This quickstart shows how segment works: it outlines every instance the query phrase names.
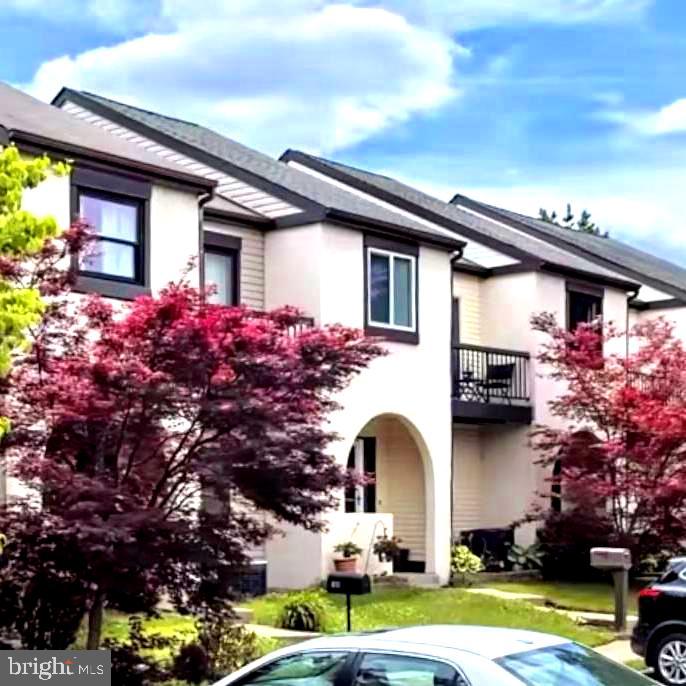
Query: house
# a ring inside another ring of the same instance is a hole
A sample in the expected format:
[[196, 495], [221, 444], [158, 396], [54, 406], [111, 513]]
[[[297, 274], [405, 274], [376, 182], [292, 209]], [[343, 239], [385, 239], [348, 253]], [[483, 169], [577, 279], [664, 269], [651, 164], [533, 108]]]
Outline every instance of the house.
[[[217, 284], [218, 300], [260, 308], [295, 305], [318, 324], [340, 322], [383, 338], [390, 354], [372, 363], [339, 397], [342, 409], [331, 417], [331, 427], [340, 437], [331, 450], [341, 464], [376, 477], [373, 483], [342, 494], [340, 509], [326, 515], [327, 533], [311, 533], [290, 526], [254, 554], [267, 560], [270, 587], [300, 587], [317, 581], [330, 570], [334, 544], [353, 538], [365, 551], [363, 562], [372, 572], [389, 569], [368, 554], [375, 537], [385, 531], [399, 537], [407, 554], [400, 567], [423, 581], [442, 582], [448, 580], [450, 543], [463, 531], [508, 526], [525, 512], [548, 477], [537, 465], [527, 439], [532, 422], [552, 422], [546, 403], [558, 393], [554, 384], [540, 375], [535, 357], [540, 340], [528, 325], [532, 314], [549, 310], [571, 326], [598, 315], [621, 324], [664, 314], [676, 320], [686, 335], [686, 271], [610, 239], [580, 235], [458, 195], [449, 204], [385, 176], [289, 150], [278, 161], [201, 126], [65, 87], [54, 100], [54, 114], [89, 132], [114, 157], [156, 159], [160, 169], [200, 180], [193, 197], [193, 222], [172, 211], [142, 219], [138, 247], [150, 266], [122, 279], [120, 274], [84, 275], [82, 286], [123, 300], [162, 286], [189, 256], [199, 256], [198, 280]], [[532, 527], [520, 527], [515, 535], [521, 543], [533, 542]], [[168, 188], [147, 168], [152, 188]], [[72, 175], [71, 186], [79, 184], [78, 167]], [[120, 189], [99, 189], [116, 197]], [[129, 168], [133, 180], [142, 172]]]

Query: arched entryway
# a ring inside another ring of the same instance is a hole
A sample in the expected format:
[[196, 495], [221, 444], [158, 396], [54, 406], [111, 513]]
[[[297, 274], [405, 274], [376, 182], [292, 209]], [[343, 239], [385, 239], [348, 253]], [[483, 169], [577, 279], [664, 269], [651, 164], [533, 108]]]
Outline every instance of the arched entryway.
[[372, 484], [346, 489], [343, 505], [346, 514], [353, 515], [367, 513], [388, 514], [392, 516], [393, 535], [401, 539], [402, 556], [396, 562], [394, 571], [424, 573], [427, 568], [427, 551], [431, 534], [427, 525], [430, 500], [427, 484], [431, 482], [431, 465], [423, 442], [414, 428], [406, 419], [395, 415], [380, 415], [367, 423], [352, 442], [348, 455], [348, 467], [373, 479]]

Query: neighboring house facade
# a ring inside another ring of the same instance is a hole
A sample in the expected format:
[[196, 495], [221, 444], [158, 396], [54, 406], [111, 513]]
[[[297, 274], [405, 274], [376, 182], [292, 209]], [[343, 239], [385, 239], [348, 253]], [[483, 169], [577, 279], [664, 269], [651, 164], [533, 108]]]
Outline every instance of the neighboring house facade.
[[[390, 354], [374, 362], [340, 395], [342, 409], [331, 418], [331, 427], [341, 438], [331, 448], [339, 464], [376, 476], [373, 484], [343, 493], [339, 510], [326, 515], [327, 532], [317, 534], [290, 527], [254, 554], [267, 559], [269, 587], [298, 587], [316, 582], [330, 570], [334, 544], [352, 539], [365, 550], [363, 565], [373, 572], [390, 571], [368, 554], [375, 537], [385, 531], [402, 539], [405, 556], [398, 566], [425, 581], [445, 582], [448, 578], [450, 545], [463, 531], [508, 526], [523, 515], [546, 484], [548, 476], [537, 464], [528, 440], [531, 423], [552, 423], [547, 404], [559, 390], [542, 375], [535, 358], [540, 341], [529, 325], [531, 315], [547, 310], [571, 326], [599, 315], [620, 325], [663, 314], [675, 320], [686, 337], [686, 271], [609, 239], [580, 235], [459, 196], [446, 203], [389, 178], [290, 150], [277, 161], [205, 128], [83, 92], [63, 89], [53, 103], [77, 125], [91, 129], [126, 157], [133, 150], [214, 187], [194, 196], [195, 225], [180, 225], [174, 212], [169, 212], [167, 228], [151, 226], [151, 240], [141, 248], [150, 258], [148, 280], [140, 286], [154, 290], [176, 276], [186, 258], [199, 255], [199, 280], [217, 285], [216, 300], [258, 308], [295, 305], [319, 325], [340, 322], [383, 338]], [[515, 538], [524, 544], [535, 539], [532, 527], [519, 527]], [[128, 299], [132, 292], [104, 294]], [[154, 236], [167, 235], [162, 248]], [[84, 283], [97, 291], [99, 283]]]

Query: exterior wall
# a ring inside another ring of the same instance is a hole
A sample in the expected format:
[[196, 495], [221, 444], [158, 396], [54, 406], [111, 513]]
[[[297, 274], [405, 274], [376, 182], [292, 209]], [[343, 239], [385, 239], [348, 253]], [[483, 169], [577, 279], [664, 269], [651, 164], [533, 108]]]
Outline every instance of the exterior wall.
[[459, 299], [460, 323], [459, 321], [460, 342], [475, 345], [482, 344], [481, 301], [481, 285], [483, 280], [477, 276], [456, 272], [453, 276], [453, 297]]
[[[441, 581], [447, 581], [449, 573], [451, 434], [450, 378], [451, 268], [447, 252], [421, 246], [418, 265], [420, 343], [416, 345], [386, 343], [389, 355], [376, 360], [337, 397], [343, 408], [331, 417], [330, 428], [341, 437], [332, 446], [332, 451], [340, 464], [346, 464], [349, 449], [357, 435], [373, 418], [388, 415], [401, 421], [412, 437], [421, 457], [425, 488], [426, 518], [426, 571], [438, 574]], [[328, 224], [317, 224], [311, 226], [277, 231], [267, 235], [265, 251], [266, 271], [266, 308], [288, 303], [300, 307], [322, 324], [338, 322], [347, 326], [360, 327], [364, 326], [364, 279], [363, 234], [358, 231]]]
[[[193, 193], [185, 192], [153, 184], [150, 202], [150, 245], [146, 247], [150, 252], [150, 285], [154, 294], [170, 282], [179, 280], [191, 258], [197, 257], [199, 245], [198, 224], [198, 207], [197, 196]], [[196, 264], [189, 276], [197, 284], [198, 272]]]
[[666, 320], [672, 322], [674, 326], [674, 334], [686, 343], [686, 307], [680, 307], [678, 308], [671, 308], [648, 310], [640, 312], [632, 311], [631, 324], [636, 323], [654, 320], [662, 317]]
[[371, 551], [370, 543], [385, 530], [389, 537], [395, 535], [392, 515], [383, 513], [363, 514], [350, 514], [335, 512], [324, 518], [325, 531], [313, 532], [291, 525], [278, 525], [283, 534], [275, 536], [266, 543], [267, 571], [267, 584], [269, 589], [287, 589], [302, 588], [318, 584], [322, 578], [334, 571], [334, 546], [341, 541], [351, 540], [364, 550], [358, 562], [358, 570], [374, 575], [390, 574], [392, 570], [392, 563], [382, 562]]
[[376, 488], [377, 498], [376, 509], [378, 513], [388, 513], [393, 517], [395, 535], [402, 539], [402, 547], [410, 549], [410, 560], [424, 561], [426, 549], [426, 516], [425, 493], [422, 459], [415, 443], [407, 430], [398, 420], [391, 418], [382, 418], [375, 421], [370, 429], [377, 440], [377, 455]]
[[250, 307], [261, 310], [265, 307], [265, 233], [256, 229], [229, 223], [207, 220], [203, 222], [204, 230], [212, 232], [242, 238], [240, 261], [240, 296], [241, 303]]
[[482, 444], [481, 433], [478, 427], [456, 426], [453, 431], [453, 532], [455, 537], [460, 531], [483, 527], [482, 511], [482, 502], [484, 498], [484, 481], [482, 477]]
[[70, 223], [70, 181], [69, 176], [57, 176], [50, 174], [46, 180], [33, 189], [27, 189], [23, 197], [22, 208], [40, 217], [48, 215], [54, 216], [59, 226], [63, 228], [68, 227]]

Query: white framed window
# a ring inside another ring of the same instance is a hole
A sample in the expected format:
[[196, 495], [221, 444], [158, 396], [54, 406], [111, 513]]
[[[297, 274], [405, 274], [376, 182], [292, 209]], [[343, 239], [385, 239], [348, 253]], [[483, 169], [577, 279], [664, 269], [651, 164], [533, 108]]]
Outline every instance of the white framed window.
[[413, 255], [391, 251], [375, 247], [368, 247], [366, 256], [367, 264], [367, 322], [368, 326], [407, 332], [415, 332], [417, 327], [416, 296], [417, 280], [417, 258]]

